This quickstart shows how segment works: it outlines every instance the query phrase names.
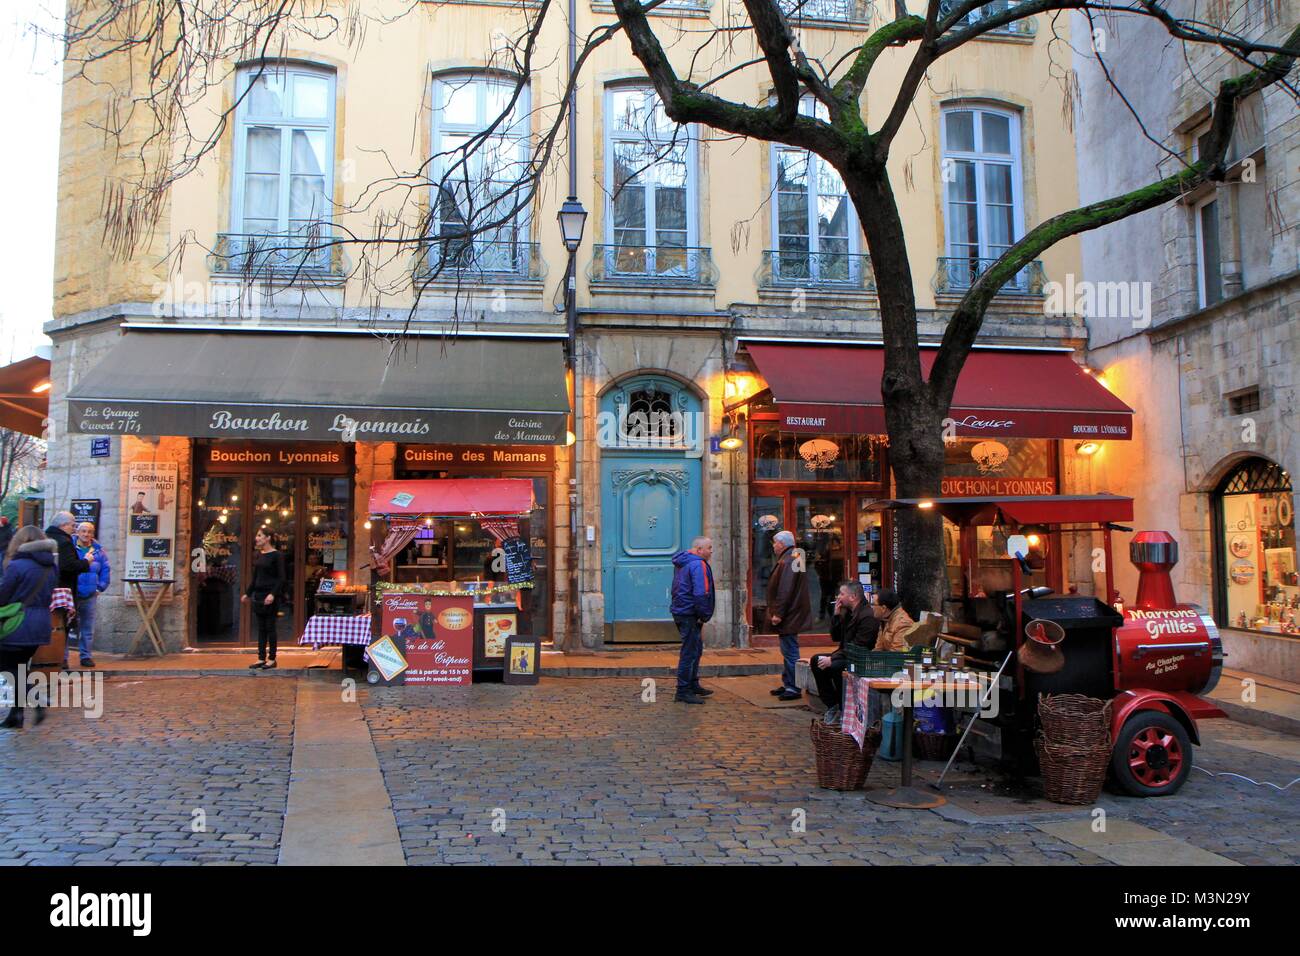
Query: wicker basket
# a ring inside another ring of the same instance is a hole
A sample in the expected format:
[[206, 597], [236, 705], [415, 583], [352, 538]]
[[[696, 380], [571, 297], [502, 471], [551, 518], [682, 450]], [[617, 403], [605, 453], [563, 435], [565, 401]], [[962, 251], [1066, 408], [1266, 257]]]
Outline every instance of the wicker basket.
[[1112, 701], [1093, 698], [1077, 694], [1059, 694], [1055, 695], [1039, 694], [1038, 716], [1044, 736], [1050, 744], [1075, 747], [1086, 749], [1105, 746], [1109, 749]]
[[1054, 745], [1048, 742], [1040, 735], [1034, 743], [1043, 777], [1045, 796], [1050, 801], [1063, 804], [1082, 805], [1094, 803], [1100, 795], [1110, 760], [1111, 750], [1109, 744], [1086, 747], [1077, 747]]
[[935, 761], [945, 761], [952, 754], [957, 738], [955, 734], [925, 732], [918, 729], [914, 732], [913, 743], [914, 753], [917, 759]]
[[850, 736], [828, 726], [821, 719], [812, 719], [810, 732], [814, 750], [819, 788], [847, 791], [862, 789], [880, 740], [880, 730], [878, 725], [868, 729], [863, 747], [859, 749], [856, 741]]

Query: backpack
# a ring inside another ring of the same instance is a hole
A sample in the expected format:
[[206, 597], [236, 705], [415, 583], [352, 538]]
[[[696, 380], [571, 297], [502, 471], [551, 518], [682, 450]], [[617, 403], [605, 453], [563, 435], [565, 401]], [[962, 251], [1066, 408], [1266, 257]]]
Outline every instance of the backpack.
[[46, 568], [41, 578], [27, 592], [20, 600], [0, 607], [0, 640], [7, 638], [19, 628], [23, 622], [28, 601], [36, 594], [43, 589], [56, 569]]

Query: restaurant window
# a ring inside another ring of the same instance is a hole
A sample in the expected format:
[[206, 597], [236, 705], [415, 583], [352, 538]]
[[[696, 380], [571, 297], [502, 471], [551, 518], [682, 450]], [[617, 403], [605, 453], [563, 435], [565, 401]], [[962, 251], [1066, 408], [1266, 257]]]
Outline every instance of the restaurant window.
[[1291, 478], [1278, 464], [1259, 457], [1244, 461], [1223, 480], [1216, 494], [1219, 625], [1270, 633], [1295, 635], [1300, 617], [1300, 583], [1297, 579], [1296, 541]]
[[[528, 244], [528, 217], [516, 208], [523, 197], [530, 174], [529, 147], [529, 90], [515, 78], [480, 74], [463, 74], [434, 79], [432, 101], [433, 233], [437, 240], [430, 244], [429, 267], [499, 273], [526, 273], [533, 257]], [[483, 223], [499, 223], [484, 230]]]
[[[845, 185], [837, 170], [825, 159], [809, 151], [778, 145], [773, 147], [772, 159], [774, 196], [773, 225], [776, 248], [770, 264], [777, 281], [810, 281], [843, 282], [853, 281], [862, 265], [858, 256], [858, 230]], [[828, 118], [826, 106], [811, 97], [804, 97], [800, 104], [800, 113], [824, 120]]]
[[238, 74], [231, 231], [221, 236], [215, 254], [217, 271], [280, 269], [322, 269], [329, 268], [333, 250], [313, 248], [329, 235], [328, 225], [331, 218], [335, 143], [335, 74], [330, 70], [303, 65], [262, 64], [241, 69]]
[[776, 422], [754, 422], [752, 438], [754, 481], [770, 480], [814, 483], [832, 481], [880, 482], [882, 473], [883, 436], [837, 434], [825, 435], [782, 431]]
[[941, 128], [942, 155], [941, 168], [945, 189], [946, 287], [965, 288], [1020, 237], [1023, 227], [1019, 116], [1015, 112], [987, 107], [960, 106], [943, 109]]
[[606, 276], [693, 277], [699, 265], [691, 250], [698, 246], [698, 227], [695, 213], [696, 159], [691, 127], [678, 125], [668, 118], [654, 90], [642, 86], [618, 86], [607, 89], [607, 178], [606, 247], [603, 252]]

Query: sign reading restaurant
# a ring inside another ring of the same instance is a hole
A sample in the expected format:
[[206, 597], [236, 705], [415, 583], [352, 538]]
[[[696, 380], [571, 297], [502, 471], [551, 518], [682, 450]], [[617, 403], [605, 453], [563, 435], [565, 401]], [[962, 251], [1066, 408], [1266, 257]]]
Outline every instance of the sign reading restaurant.
[[80, 400], [68, 398], [70, 431], [86, 434], [111, 434], [143, 436], [174, 435], [201, 438], [246, 438], [343, 442], [399, 440], [411, 442], [470, 442], [486, 444], [563, 444], [567, 415], [554, 412], [475, 411], [402, 408], [356, 408], [131, 401]]

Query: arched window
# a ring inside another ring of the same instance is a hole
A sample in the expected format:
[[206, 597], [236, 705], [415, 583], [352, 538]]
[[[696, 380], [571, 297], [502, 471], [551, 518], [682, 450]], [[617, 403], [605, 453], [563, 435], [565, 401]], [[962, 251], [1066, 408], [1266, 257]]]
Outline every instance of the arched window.
[[330, 69], [295, 63], [264, 63], [241, 68], [238, 73], [231, 232], [222, 236], [219, 270], [245, 271], [305, 269], [316, 270], [329, 268], [332, 257], [331, 249], [306, 250], [328, 236], [332, 213], [335, 142], [335, 73]]
[[517, 206], [526, 195], [529, 176], [529, 88], [520, 88], [517, 78], [481, 73], [436, 76], [432, 93], [432, 129], [433, 233], [440, 240], [432, 244], [430, 266], [498, 273], [527, 273], [532, 256], [527, 244], [528, 216]]
[[1300, 617], [1300, 583], [1297, 579], [1296, 540], [1291, 477], [1280, 465], [1263, 458], [1248, 458], [1226, 476], [1215, 493], [1218, 618], [1220, 625], [1264, 632], [1295, 635]]
[[704, 432], [699, 400], [682, 385], [666, 378], [646, 375], [627, 380], [602, 398], [601, 424], [598, 433], [602, 448], [683, 449], [698, 447]]
[[[945, 106], [942, 113], [941, 136], [942, 155], [941, 174], [944, 190], [946, 288], [964, 289], [1024, 234], [1019, 115], [1013, 111], [982, 105], [961, 104]], [[1020, 287], [1023, 274], [1008, 284], [1008, 291], [1027, 291]]]

